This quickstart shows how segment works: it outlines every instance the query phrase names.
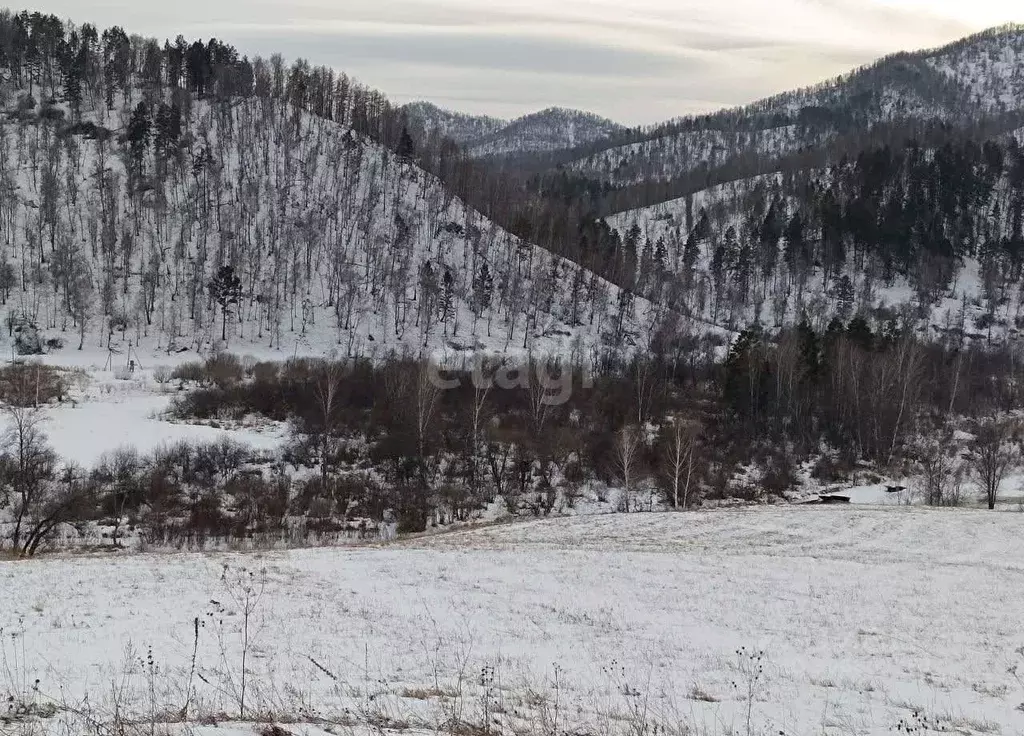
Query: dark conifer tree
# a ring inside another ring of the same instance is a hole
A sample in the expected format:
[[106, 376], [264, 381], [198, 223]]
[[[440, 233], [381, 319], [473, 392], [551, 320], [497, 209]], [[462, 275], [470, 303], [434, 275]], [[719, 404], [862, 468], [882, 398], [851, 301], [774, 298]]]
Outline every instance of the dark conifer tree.
[[241, 281], [235, 274], [233, 266], [225, 265], [220, 267], [214, 279], [208, 284], [211, 297], [220, 307], [222, 318], [222, 340], [226, 340], [226, 322], [232, 308], [238, 305], [241, 297]]
[[415, 144], [411, 135], [407, 127], [403, 127], [397, 148], [395, 153], [406, 163], [412, 163], [415, 152]]

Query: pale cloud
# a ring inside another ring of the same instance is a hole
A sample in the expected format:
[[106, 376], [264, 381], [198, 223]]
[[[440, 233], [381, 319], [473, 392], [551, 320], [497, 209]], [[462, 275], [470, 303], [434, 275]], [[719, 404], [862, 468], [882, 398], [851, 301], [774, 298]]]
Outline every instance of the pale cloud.
[[1024, 4], [987, 0], [708, 0], [278, 0], [181, 0], [173, 3], [138, 0], [42, 0], [39, 8], [81, 21], [121, 25], [134, 32], [159, 36], [218, 37], [251, 54], [283, 53], [347, 71], [399, 101], [424, 98], [467, 111], [512, 116], [551, 105], [587, 108], [632, 125], [748, 102], [773, 93], [819, 81], [893, 51], [934, 46], [1000, 22], [1024, 19]]

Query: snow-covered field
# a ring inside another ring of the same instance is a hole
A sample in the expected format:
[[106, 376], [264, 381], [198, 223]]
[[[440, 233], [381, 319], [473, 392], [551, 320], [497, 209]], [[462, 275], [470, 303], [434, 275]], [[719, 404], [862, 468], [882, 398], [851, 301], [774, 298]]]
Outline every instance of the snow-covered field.
[[171, 423], [160, 418], [170, 405], [171, 396], [139, 391], [128, 391], [102, 400], [87, 400], [75, 406], [65, 405], [46, 409], [48, 420], [43, 426], [50, 443], [63, 460], [74, 462], [88, 469], [104, 454], [122, 448], [131, 447], [144, 455], [162, 446], [172, 445], [178, 441], [211, 442], [226, 438], [260, 449], [272, 450], [278, 447], [284, 435], [283, 428], [273, 427], [265, 431], [232, 428], [226, 429], [190, 424]]
[[[46, 419], [41, 427], [50, 445], [62, 460], [90, 468], [106, 453], [130, 446], [142, 454], [185, 440], [193, 442], [212, 442], [227, 438], [259, 450], [273, 450], [280, 446], [287, 433], [287, 427], [271, 423], [250, 427], [225, 426], [217, 427], [167, 421], [165, 415], [177, 390], [177, 381], [161, 385], [153, 379], [156, 366], [172, 366], [186, 361], [204, 359], [193, 352], [170, 355], [145, 352], [131, 354], [143, 366], [130, 375], [125, 371], [126, 357], [117, 355], [112, 366], [107, 364], [106, 351], [65, 351], [40, 357], [43, 363], [68, 369], [69, 400], [44, 408]], [[282, 360], [283, 356], [270, 354], [266, 358]], [[0, 427], [6, 426], [8, 420], [0, 416]]]
[[[584, 517], [482, 528], [369, 548], [291, 551], [257, 556], [217, 554], [66, 557], [0, 564], [0, 690], [39, 701], [52, 697], [101, 709], [115, 691], [147, 713], [180, 710], [190, 680], [198, 693], [191, 710], [235, 712], [241, 670], [241, 580], [264, 592], [251, 610], [247, 708], [307, 722], [370, 720], [389, 728], [436, 728], [453, 717], [479, 726], [488, 715], [510, 732], [580, 733], [652, 733], [653, 724], [711, 734], [889, 734], [916, 715], [932, 724], [932, 733], [1024, 733], [1024, 686], [1010, 670], [1024, 659], [1022, 517], [1015, 514], [892, 508], [792, 507], [738, 511]], [[194, 648], [197, 674], [189, 676]]]

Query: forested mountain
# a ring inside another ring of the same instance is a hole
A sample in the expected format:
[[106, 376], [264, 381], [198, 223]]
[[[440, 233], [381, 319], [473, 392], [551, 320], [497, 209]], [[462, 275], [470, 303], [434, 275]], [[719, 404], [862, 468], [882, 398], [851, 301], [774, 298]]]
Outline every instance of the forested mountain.
[[624, 130], [623, 126], [591, 113], [561, 108], [551, 108], [527, 115], [512, 121], [504, 121], [483, 116], [469, 116], [439, 108], [429, 103], [419, 102], [404, 106], [403, 111], [409, 116], [410, 126], [421, 136], [447, 137], [462, 147], [474, 158], [496, 157], [503, 158], [561, 151], [590, 144]]
[[[583, 176], [621, 186], [677, 181], [694, 174], [721, 180], [764, 173], [792, 154], [816, 152], [819, 165], [833, 151], [859, 150], [875, 131], [875, 142], [894, 136], [919, 135], [940, 125], [969, 130], [984, 122], [1007, 121], [1004, 130], [1012, 127], [1024, 105], [1024, 26], [1003, 26], [930, 51], [896, 54], [838, 78], [818, 85], [772, 97], [741, 108], [679, 120], [645, 130], [626, 131], [578, 152], [567, 168]], [[664, 188], [637, 194], [648, 205], [681, 193], [678, 186], [672, 193]]]
[[591, 113], [561, 108], [550, 108], [515, 120], [507, 126], [491, 135], [467, 143], [468, 152], [476, 156], [499, 156], [513, 154], [525, 154], [560, 150], [585, 145], [597, 140], [601, 140], [622, 129], [620, 125]]
[[[329, 70], [279, 58], [248, 60], [220, 41], [164, 43], [129, 35], [122, 30], [66, 25], [52, 16], [0, 13], [1, 101], [7, 113], [0, 129], [0, 283], [10, 331], [23, 351], [37, 349], [41, 334], [72, 333], [77, 343], [108, 344], [114, 338], [154, 341], [168, 350], [229, 341], [322, 352], [332, 347], [346, 354], [368, 354], [439, 347], [579, 351], [603, 341], [618, 345], [646, 308], [603, 279], [514, 236], [462, 202], [447, 186], [412, 162], [431, 153], [415, 150], [401, 114], [381, 95]], [[442, 150], [437, 168], [456, 165]]]
[[[223, 42], [160, 42], [37, 14], [0, 14], [1, 101], [8, 113], [0, 132], [2, 287], [12, 332], [75, 331], [79, 341], [148, 336], [169, 349], [229, 340], [336, 347], [346, 353], [433, 349], [440, 345], [560, 351], [645, 344], [669, 322], [675, 331], [733, 330], [771, 315], [780, 326], [811, 312], [819, 319], [872, 313], [884, 304], [911, 302], [929, 319], [967, 294], [972, 319], [1012, 323], [1020, 307], [1006, 295], [1021, 275], [1021, 147], [1007, 129], [1019, 126], [1021, 28], [1001, 28], [932, 53], [898, 55], [829, 84], [664, 128], [672, 134], [629, 143], [637, 151], [655, 152], [658, 141], [689, 139], [689, 147], [658, 152], [664, 169], [620, 169], [630, 186], [594, 182], [566, 170], [532, 176], [492, 162], [503, 156], [562, 151], [577, 144], [636, 135], [595, 116], [556, 108], [511, 122], [461, 116], [422, 103], [399, 108], [343, 74], [299, 60], [244, 58]], [[980, 98], [990, 117], [970, 117]]]
[[895, 55], [826, 84], [782, 95], [739, 109], [673, 123], [633, 142], [593, 153], [568, 167], [578, 176], [600, 178], [611, 184], [593, 199], [620, 237], [627, 253], [636, 255], [637, 275], [625, 274], [624, 285], [702, 321], [737, 328], [755, 321], [780, 327], [810, 316], [822, 329], [833, 318], [889, 314], [905, 305], [931, 329], [999, 337], [1024, 326], [1024, 302], [1015, 291], [1021, 280], [1024, 171], [1020, 129], [1024, 119], [1024, 27], [1010, 26], [979, 34], [938, 50]]
[[930, 148], [914, 143], [868, 149], [833, 166], [759, 176], [713, 187], [667, 203], [620, 214], [610, 219], [628, 252], [636, 253], [637, 271], [632, 277], [636, 292], [701, 320], [737, 329], [754, 322], [781, 327], [807, 318], [822, 329], [834, 318], [846, 321], [856, 314], [881, 320], [897, 315], [904, 305], [913, 308], [907, 316], [941, 332], [1000, 335], [1024, 328], [1024, 300], [1018, 290], [1024, 265], [1024, 136], [1020, 131], [978, 143], [968, 137]]
[[426, 138], [432, 136], [449, 139], [462, 146], [492, 135], [508, 126], [510, 121], [487, 116], [475, 116], [444, 109], [428, 102], [420, 101], [402, 106], [402, 112], [407, 116], [410, 130], [416, 138]]

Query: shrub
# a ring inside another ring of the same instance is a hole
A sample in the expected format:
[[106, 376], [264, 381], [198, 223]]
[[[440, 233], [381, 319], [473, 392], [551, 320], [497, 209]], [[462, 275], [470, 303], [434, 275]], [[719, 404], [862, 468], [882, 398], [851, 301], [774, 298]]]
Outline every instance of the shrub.
[[327, 477], [326, 486], [322, 484], [320, 477], [312, 477], [299, 482], [293, 504], [293, 513], [304, 514], [312, 518], [321, 518], [336, 517], [344, 520], [348, 520], [350, 505], [358, 504], [363, 513], [380, 518], [384, 508], [378, 508], [368, 501], [374, 488], [368, 476], [362, 473], [337, 477]]
[[192, 469], [196, 480], [204, 480], [212, 484], [218, 479], [226, 479], [238, 471], [253, 459], [250, 449], [246, 446], [229, 439], [223, 439], [213, 443], [196, 445]]
[[77, 122], [64, 128], [63, 135], [67, 136], [72, 135], [79, 135], [87, 139], [104, 141], [108, 139], [113, 135], [112, 131], [93, 122]]
[[269, 383], [278, 381], [280, 372], [279, 364], [271, 362], [258, 362], [253, 366], [251, 375], [256, 382]]
[[204, 383], [206, 379], [206, 375], [203, 364], [197, 362], [192, 361], [185, 362], [175, 367], [171, 374], [172, 379], [181, 381], [183, 383]]
[[996, 321], [993, 315], [989, 314], [982, 314], [975, 319], [975, 327], [979, 330], [986, 330], [994, 325]]
[[54, 400], [62, 401], [67, 389], [62, 373], [55, 368], [38, 363], [14, 363], [0, 368], [0, 400], [12, 405], [25, 407], [49, 403]]
[[848, 480], [853, 469], [852, 464], [842, 457], [837, 457], [830, 453], [827, 453], [822, 455], [814, 465], [811, 471], [811, 477], [822, 482], [828, 483], [839, 482]]
[[233, 499], [234, 513], [238, 523], [238, 528], [247, 532], [262, 532], [281, 527], [288, 512], [288, 506], [290, 482], [287, 476], [276, 476], [267, 481], [259, 471], [241, 471], [231, 477], [224, 486], [224, 493]]
[[208, 359], [204, 367], [206, 378], [219, 388], [224, 389], [236, 385], [244, 379], [244, 370], [241, 362], [237, 356], [227, 353], [221, 353]]
[[44, 350], [43, 340], [36, 325], [28, 321], [9, 317], [9, 326], [14, 336], [14, 346], [18, 355], [38, 355], [43, 354]]
[[428, 511], [425, 505], [415, 505], [411, 504], [399, 512], [397, 528], [398, 533], [402, 534], [419, 533], [426, 531], [427, 527]]
[[44, 103], [41, 108], [39, 114], [41, 119], [53, 122], [60, 122], [64, 120], [65, 114], [63, 110], [48, 103]]
[[794, 463], [791, 457], [783, 451], [769, 454], [767, 466], [761, 481], [762, 488], [770, 494], [781, 495], [799, 484]]
[[163, 385], [168, 383], [173, 377], [173, 372], [171, 368], [165, 365], [161, 365], [154, 368], [153, 373], [154, 381], [158, 384]]

